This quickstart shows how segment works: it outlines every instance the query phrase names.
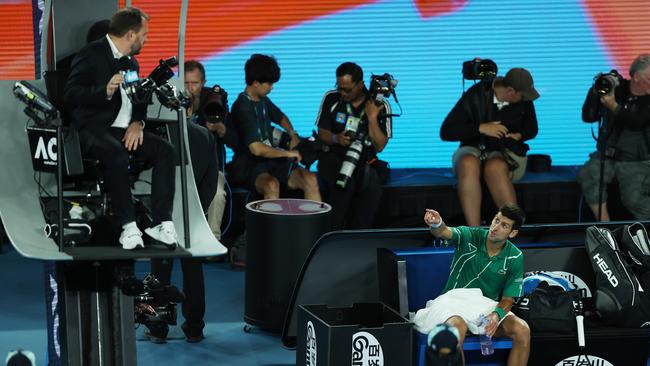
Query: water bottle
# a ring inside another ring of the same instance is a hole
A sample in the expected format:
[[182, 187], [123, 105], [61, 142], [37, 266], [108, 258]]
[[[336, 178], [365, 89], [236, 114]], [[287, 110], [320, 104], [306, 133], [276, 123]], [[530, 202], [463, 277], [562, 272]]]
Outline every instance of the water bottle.
[[486, 315], [481, 314], [479, 320], [479, 327], [478, 325], [480, 343], [480, 347], [482, 355], [488, 356], [494, 353], [494, 351], [491, 336], [485, 334], [485, 329], [489, 321], [485, 316]]
[[81, 206], [77, 205], [72, 205], [72, 206], [69, 211], [69, 215], [71, 219], [80, 219], [84, 218], [82, 216], [83, 210]]

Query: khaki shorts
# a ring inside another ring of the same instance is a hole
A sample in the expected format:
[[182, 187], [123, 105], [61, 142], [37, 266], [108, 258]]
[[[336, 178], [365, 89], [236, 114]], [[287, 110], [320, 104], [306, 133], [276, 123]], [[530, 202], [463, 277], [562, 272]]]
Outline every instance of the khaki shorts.
[[[524, 175], [526, 171], [527, 160], [527, 156], [520, 156], [506, 149], [505, 151], [511, 159], [517, 163], [518, 167], [512, 171], [512, 175], [511, 182], [518, 182]], [[462, 146], [456, 150], [452, 157], [452, 170], [454, 174], [456, 174], [455, 167], [462, 157], [466, 155], [470, 155], [480, 158], [480, 151], [477, 147], [471, 146]], [[487, 152], [487, 159], [499, 158], [503, 159], [503, 153], [499, 151]]]

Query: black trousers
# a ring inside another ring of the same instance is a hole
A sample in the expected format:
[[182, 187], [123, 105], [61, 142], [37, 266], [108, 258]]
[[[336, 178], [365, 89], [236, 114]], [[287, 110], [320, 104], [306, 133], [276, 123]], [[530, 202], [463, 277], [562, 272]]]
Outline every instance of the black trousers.
[[[185, 295], [185, 300], [182, 304], [182, 313], [186, 321], [182, 326], [184, 333], [189, 337], [201, 335], [204, 327], [205, 303], [205, 298], [204, 277], [201, 258], [180, 258], [183, 277], [183, 291]], [[167, 259], [151, 259], [151, 271], [163, 285], [170, 285], [171, 277], [173, 266], [173, 258]], [[167, 326], [162, 329], [150, 330], [154, 335], [165, 338], [167, 334]]]
[[[129, 178], [129, 154], [122, 141], [126, 129], [114, 128], [109, 128], [102, 136], [90, 135], [82, 131], [80, 135], [85, 156], [99, 160], [103, 168], [105, 184], [111, 199], [113, 213], [119, 226], [135, 220], [135, 213]], [[175, 183], [175, 170], [173, 152], [173, 146], [166, 140], [145, 130], [143, 140], [143, 144], [131, 153], [134, 157], [148, 161], [153, 165], [151, 188], [151, 195], [153, 224], [171, 220]]]
[[188, 142], [195, 181], [199, 197], [204, 214], [205, 214], [217, 191], [218, 177], [218, 164], [217, 149], [215, 139], [212, 133], [207, 128], [188, 121]]
[[332, 230], [353, 229], [366, 229], [372, 227], [380, 202], [382, 187], [378, 174], [374, 168], [363, 163], [358, 166], [344, 189], [335, 184], [342, 161], [332, 154], [324, 154], [318, 164], [318, 171], [320, 176], [327, 184], [329, 193], [327, 201], [332, 207]]

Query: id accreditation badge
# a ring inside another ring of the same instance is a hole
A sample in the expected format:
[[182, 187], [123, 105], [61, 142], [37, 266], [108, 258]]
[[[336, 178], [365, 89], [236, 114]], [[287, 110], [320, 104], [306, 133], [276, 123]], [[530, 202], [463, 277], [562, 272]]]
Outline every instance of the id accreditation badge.
[[360, 118], [352, 116], [348, 116], [346, 123], [345, 130], [346, 131], [357, 132], [360, 122]]

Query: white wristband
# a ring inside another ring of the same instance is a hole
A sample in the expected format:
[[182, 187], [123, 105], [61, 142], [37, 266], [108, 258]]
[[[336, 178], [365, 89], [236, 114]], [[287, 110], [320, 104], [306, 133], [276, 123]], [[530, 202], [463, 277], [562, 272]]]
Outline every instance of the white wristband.
[[431, 231], [432, 230], [439, 228], [442, 224], [443, 222], [441, 219], [440, 222], [431, 224], [430, 227]]

